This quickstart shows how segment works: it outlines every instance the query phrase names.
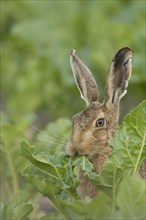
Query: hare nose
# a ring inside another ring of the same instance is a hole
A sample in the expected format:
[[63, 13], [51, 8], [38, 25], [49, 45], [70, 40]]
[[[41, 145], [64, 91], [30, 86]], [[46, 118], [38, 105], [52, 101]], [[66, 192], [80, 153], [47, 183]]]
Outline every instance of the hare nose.
[[70, 156], [79, 156], [79, 151], [75, 149], [72, 150], [72, 155]]
[[69, 140], [66, 145], [66, 151], [67, 155], [71, 156], [75, 156], [79, 155], [79, 151], [77, 145], [70, 140]]
[[75, 151], [71, 151], [67, 152], [67, 155], [72, 156], [78, 156], [79, 154], [79, 152]]
[[78, 150], [70, 144], [70, 141], [66, 146], [66, 151], [67, 155], [72, 156], [77, 156], [78, 154]]

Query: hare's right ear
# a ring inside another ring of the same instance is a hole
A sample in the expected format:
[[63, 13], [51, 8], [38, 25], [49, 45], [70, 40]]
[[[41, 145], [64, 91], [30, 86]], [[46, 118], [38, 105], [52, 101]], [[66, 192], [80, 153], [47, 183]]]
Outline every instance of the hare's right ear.
[[88, 106], [93, 102], [98, 101], [98, 98], [99, 94], [97, 85], [95, 80], [92, 74], [85, 64], [81, 61], [81, 60], [77, 55], [75, 50], [72, 50], [71, 53], [70, 57], [70, 61], [72, 69], [76, 84], [80, 92], [81, 96], [81, 98], [85, 101], [86, 105], [87, 106]]
[[132, 68], [132, 57], [133, 51], [127, 47], [120, 49], [114, 57], [112, 61], [112, 63], [109, 69], [109, 71], [107, 83], [105, 91], [105, 98], [106, 104], [107, 106], [111, 106], [112, 104], [116, 107], [119, 103], [121, 98], [126, 94], [127, 90], [126, 90], [128, 86], [128, 82], [131, 76]]

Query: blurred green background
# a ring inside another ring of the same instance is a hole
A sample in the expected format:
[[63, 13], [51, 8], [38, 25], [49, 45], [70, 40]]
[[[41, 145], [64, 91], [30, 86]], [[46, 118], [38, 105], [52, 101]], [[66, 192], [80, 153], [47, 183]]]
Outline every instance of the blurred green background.
[[[2, 163], [1, 170], [1, 174], [6, 176], [7, 188], [3, 190], [3, 199], [6, 200], [20, 188], [27, 188], [20, 176], [21, 169], [26, 162], [19, 155], [18, 150], [22, 139], [32, 139], [34, 134], [33, 128], [38, 126], [39, 130], [50, 122], [64, 116], [70, 117], [84, 108], [84, 104], [75, 85], [69, 61], [70, 49], [75, 48], [80, 56], [91, 70], [95, 77], [100, 90], [101, 101], [104, 97], [104, 88], [106, 80], [108, 68], [115, 53], [121, 48], [127, 46], [134, 50], [133, 69], [132, 77], [129, 84], [128, 93], [123, 99], [121, 105], [121, 119], [145, 98], [145, 59], [145, 1], [141, 0], [113, 1], [99, 1], [47, 0], [38, 0], [34, 1], [30, 0], [4, 1], [1, 1], [1, 90], [1, 120], [4, 127], [2, 134], [2, 147], [1, 159]], [[6, 183], [3, 178], [3, 187]]]
[[128, 46], [134, 50], [133, 72], [128, 91], [128, 95], [124, 99], [121, 110], [127, 112], [144, 99], [145, 72], [144, 74], [145, 46], [145, 2], [143, 1], [47, 1], [40, 0], [36, 1], [23, 1], [19, 0], [15, 1], [1, 1], [1, 20], [2, 25], [1, 29], [2, 33], [1, 46], [1, 63], [2, 85], [2, 110], [7, 114], [10, 121], [17, 121], [34, 113], [45, 111], [49, 118], [53, 120], [61, 116], [70, 116], [79, 111], [84, 104], [81, 100], [75, 85], [69, 61], [69, 54], [71, 49], [75, 48], [80, 56], [92, 71], [97, 81], [102, 99], [104, 94], [104, 89], [108, 68], [114, 55], [121, 47]]

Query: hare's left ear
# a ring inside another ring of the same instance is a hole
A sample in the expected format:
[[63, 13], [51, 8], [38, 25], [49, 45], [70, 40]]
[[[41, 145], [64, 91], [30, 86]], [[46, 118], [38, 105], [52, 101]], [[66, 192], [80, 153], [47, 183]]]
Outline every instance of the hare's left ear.
[[92, 74], [88, 68], [77, 55], [75, 50], [72, 50], [71, 53], [70, 57], [70, 61], [73, 73], [78, 90], [79, 89], [81, 96], [81, 98], [85, 101], [86, 105], [87, 106], [88, 106], [93, 102], [98, 101], [99, 94], [97, 85], [95, 80]]
[[118, 103], [119, 104], [121, 98], [126, 94], [127, 90], [126, 90], [128, 86], [128, 82], [131, 76], [132, 70], [132, 57], [133, 51], [127, 47], [126, 47], [119, 50], [113, 59], [111, 65], [109, 69], [109, 73], [107, 83], [105, 90], [105, 99], [106, 105], [112, 105], [112, 103], [115, 107]]

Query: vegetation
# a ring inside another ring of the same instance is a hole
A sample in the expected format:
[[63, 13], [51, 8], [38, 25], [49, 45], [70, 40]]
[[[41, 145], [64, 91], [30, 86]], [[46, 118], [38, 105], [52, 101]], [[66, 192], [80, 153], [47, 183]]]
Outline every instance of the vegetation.
[[[22, 172], [22, 176], [35, 187], [37, 191], [38, 191], [48, 198], [54, 208], [54, 213], [48, 214], [41, 219], [91, 219], [134, 219], [145, 219], [146, 215], [145, 210], [145, 181], [138, 176], [138, 172], [146, 156], [146, 133], [145, 129], [146, 123], [145, 117], [146, 111], [146, 100], [142, 104], [125, 117], [125, 118], [119, 130], [113, 138], [110, 144], [113, 149], [113, 154], [103, 166], [100, 174], [94, 173], [92, 165], [85, 156], [78, 156], [68, 158], [65, 154], [64, 148], [60, 147], [60, 143], [54, 142], [54, 146], [47, 146], [45, 150], [41, 145], [31, 145], [25, 142], [22, 143], [20, 153], [24, 157], [32, 163], [27, 165]], [[13, 199], [2, 207], [2, 215], [3, 219], [10, 219], [10, 216], [21, 216], [17, 219], [25, 219], [26, 215], [30, 213], [32, 209], [31, 205], [25, 203], [26, 197], [24, 192], [20, 191]], [[85, 175], [95, 184], [99, 192], [96, 198], [87, 198], [85, 201], [81, 201], [76, 194], [76, 188], [79, 183], [78, 183], [76, 175], [79, 168], [85, 171]], [[48, 126], [45, 131], [45, 134], [52, 135], [52, 138], [56, 139], [56, 134], [52, 134], [53, 126], [58, 128], [58, 131], [62, 130], [61, 126], [68, 131], [70, 122], [66, 119], [59, 119], [58, 121]], [[39, 135], [39, 139], [43, 138], [44, 140], [44, 133]]]
[[[8, 219], [34, 219], [98, 219], [117, 218], [144, 219], [145, 215], [144, 208], [144, 192], [145, 188], [144, 181], [137, 176], [137, 172], [144, 159], [145, 147], [145, 102], [141, 102], [145, 99], [145, 74], [144, 70], [145, 52], [145, 24], [144, 20], [145, 14], [145, 4], [144, 0], [136, 1], [132, 0], [126, 1], [55, 1], [22, 1], [1, 1], [1, 111], [1, 151], [0, 155], [1, 167], [1, 219]], [[126, 116], [119, 130], [110, 144], [113, 149], [113, 153], [98, 176], [92, 171], [92, 165], [86, 157], [78, 157], [70, 158], [65, 156], [64, 145], [71, 132], [71, 117], [85, 107], [81, 99], [75, 85], [69, 62], [70, 49], [74, 47], [92, 71], [98, 84], [102, 98], [104, 94], [104, 88], [107, 70], [113, 56], [120, 47], [128, 46], [134, 50], [133, 73], [129, 84], [128, 91], [121, 104], [121, 122], [124, 115], [136, 107], [130, 114]], [[76, 176], [79, 167], [85, 170], [85, 174], [93, 181], [99, 190], [99, 194], [97, 198], [80, 201], [76, 194], [76, 189], [78, 182]], [[50, 214], [47, 210], [42, 209], [41, 203], [42, 195], [46, 196], [54, 208]]]

